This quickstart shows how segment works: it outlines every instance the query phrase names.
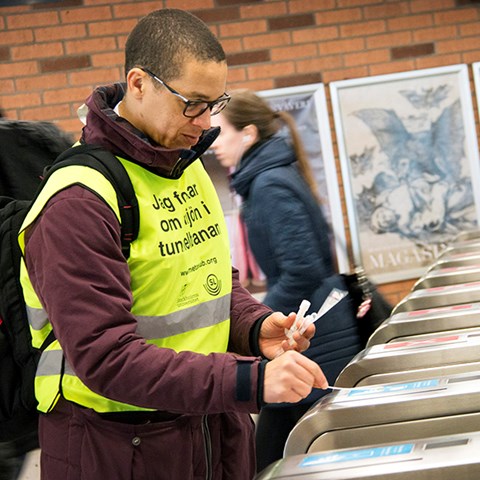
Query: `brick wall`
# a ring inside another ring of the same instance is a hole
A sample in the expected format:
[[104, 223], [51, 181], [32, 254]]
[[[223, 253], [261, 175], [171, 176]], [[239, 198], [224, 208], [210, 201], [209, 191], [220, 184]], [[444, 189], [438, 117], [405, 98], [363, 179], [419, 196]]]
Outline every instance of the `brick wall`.
[[[81, 126], [76, 117], [76, 109], [96, 85], [121, 79], [123, 75], [123, 47], [128, 33], [139, 18], [152, 10], [165, 7], [180, 8], [191, 11], [207, 22], [224, 45], [230, 65], [229, 88], [245, 87], [260, 90], [320, 82], [326, 85], [331, 81], [462, 63], [470, 64], [480, 60], [480, 0], [195, 0], [134, 1], [130, 0], [66, 0], [58, 2], [20, 6], [0, 7], [0, 104], [9, 118], [54, 121], [66, 130], [78, 134]], [[394, 304], [404, 297], [414, 280], [381, 286]]]

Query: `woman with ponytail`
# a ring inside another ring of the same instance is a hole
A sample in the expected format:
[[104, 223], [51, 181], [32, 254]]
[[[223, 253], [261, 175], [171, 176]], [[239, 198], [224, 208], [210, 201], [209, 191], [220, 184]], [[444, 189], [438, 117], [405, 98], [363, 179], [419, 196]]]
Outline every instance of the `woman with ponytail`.
[[[287, 112], [275, 112], [265, 100], [248, 89], [231, 92], [231, 101], [220, 114], [212, 118], [212, 122], [221, 127], [221, 134], [212, 146], [218, 160], [223, 166], [233, 168], [230, 185], [242, 198], [242, 216], [246, 226], [251, 249], [267, 280], [267, 291], [263, 303], [286, 314], [297, 310], [303, 298], [311, 302], [310, 312], [317, 311], [333, 288], [346, 289], [343, 279], [336, 272], [330, 245], [330, 231], [322, 211], [315, 182], [293, 118]], [[316, 333], [305, 355], [315, 360], [321, 367], [331, 385], [343, 368], [361, 348], [353, 305], [346, 297], [316, 323]], [[283, 456], [283, 449], [289, 432], [308, 408], [326, 392], [317, 390], [299, 404], [262, 407], [257, 425], [256, 439], [258, 472]]]

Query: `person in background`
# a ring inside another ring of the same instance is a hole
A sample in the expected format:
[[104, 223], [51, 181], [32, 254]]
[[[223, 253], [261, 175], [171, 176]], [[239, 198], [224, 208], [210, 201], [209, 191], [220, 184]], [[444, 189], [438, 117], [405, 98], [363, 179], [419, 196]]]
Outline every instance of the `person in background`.
[[[49, 122], [16, 120], [8, 119], [0, 109], [0, 196], [5, 196], [21, 200], [28, 200], [32, 199], [41, 181], [43, 169], [48, 165], [61, 153], [72, 145], [73, 138], [54, 124]], [[0, 425], [0, 480], [15, 480], [20, 474], [24, 461], [25, 455], [30, 451], [38, 448], [38, 415], [34, 413], [25, 411], [19, 413]], [[3, 351], [4, 335], [0, 328], [0, 351]], [[0, 368], [6, 368], [2, 361], [0, 356]]]
[[220, 202], [200, 158], [219, 133], [210, 121], [227, 103], [230, 97], [225, 93], [227, 70], [224, 50], [207, 25], [190, 13], [176, 9], [161, 9], [144, 16], [128, 35], [125, 48], [125, 82], [98, 87], [79, 110], [85, 122], [80, 142], [99, 145], [115, 154], [128, 173], [138, 200], [140, 219], [138, 238], [132, 242], [128, 259], [122, 254], [117, 200], [109, 182], [88, 167], [61, 168], [48, 180], [46, 193], [38, 198], [26, 219], [19, 237], [28, 274], [21, 278], [30, 312], [34, 346], [53, 329], [56, 340], [42, 354], [34, 387], [41, 413], [39, 425], [42, 479], [47, 480], [128, 480], [144, 478], [177, 479], [250, 480], [255, 473], [254, 426], [249, 413], [257, 413], [263, 404], [300, 401], [316, 387], [327, 388], [327, 382], [319, 366], [298, 352], [306, 349], [315, 330], [313, 325], [290, 345], [284, 331], [295, 321], [295, 315], [285, 315], [257, 302], [240, 284], [230, 261], [229, 241]]
[[[274, 112], [267, 102], [250, 90], [231, 91], [231, 101], [212, 122], [221, 128], [221, 133], [212, 146], [217, 158], [223, 165], [236, 168], [231, 176], [231, 186], [242, 197], [242, 215], [246, 225], [251, 249], [267, 279], [267, 291], [263, 302], [274, 310], [286, 313], [296, 311], [304, 298], [311, 302], [310, 312], [317, 311], [333, 288], [347, 290], [343, 279], [336, 271], [330, 245], [330, 231], [321, 209], [315, 183], [293, 119], [287, 112]], [[343, 368], [361, 348], [353, 303], [345, 298], [316, 323], [316, 333], [305, 355], [320, 364], [329, 382], [333, 382]], [[257, 454], [257, 466], [260, 471], [283, 455], [284, 444], [290, 431], [300, 418], [317, 399], [326, 392], [316, 391], [299, 404], [263, 406], [258, 419], [256, 436]]]

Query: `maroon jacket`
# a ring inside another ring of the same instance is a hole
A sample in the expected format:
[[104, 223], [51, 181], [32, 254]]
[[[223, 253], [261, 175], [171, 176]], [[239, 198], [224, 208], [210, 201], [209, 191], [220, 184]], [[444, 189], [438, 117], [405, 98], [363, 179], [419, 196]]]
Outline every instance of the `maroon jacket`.
[[[262, 319], [272, 311], [257, 301], [240, 285], [235, 269], [233, 275], [229, 353], [205, 355], [158, 348], [145, 342], [136, 332], [136, 321], [130, 310], [132, 300], [129, 270], [121, 252], [119, 223], [108, 206], [93, 193], [79, 186], [72, 186], [51, 199], [28, 234], [26, 260], [32, 282], [45, 308], [70, 366], [90, 389], [115, 400], [158, 410], [152, 414], [129, 413], [99, 415], [62, 399], [52, 413], [42, 416], [40, 423], [40, 439], [42, 451], [42, 478], [68, 480], [80, 478], [81, 473], [88, 479], [179, 478], [249, 479], [255, 471], [253, 449], [253, 428], [249, 413], [257, 413], [260, 407], [263, 363], [259, 355], [256, 334]], [[119, 119], [111, 109], [122, 97], [121, 85], [99, 88], [87, 102], [90, 109], [82, 141], [98, 144], [164, 175], [179, 156], [193, 160], [199, 152], [166, 150], [151, 143], [123, 119]], [[214, 477], [208, 477], [209, 468]]]

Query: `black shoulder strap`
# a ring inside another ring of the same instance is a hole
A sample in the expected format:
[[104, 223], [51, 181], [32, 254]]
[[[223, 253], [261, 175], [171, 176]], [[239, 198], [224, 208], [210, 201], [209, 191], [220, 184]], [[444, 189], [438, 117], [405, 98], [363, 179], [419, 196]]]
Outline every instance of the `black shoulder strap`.
[[137, 199], [130, 179], [123, 165], [112, 153], [97, 145], [82, 144], [73, 147], [67, 150], [57, 157], [53, 164], [46, 169], [44, 177], [44, 181], [56, 170], [63, 167], [73, 165], [84, 165], [95, 169], [101, 173], [109, 180], [116, 191], [121, 220], [121, 236], [122, 250], [125, 258], [129, 258], [130, 248], [130, 243], [137, 238], [139, 227], [139, 212]]

